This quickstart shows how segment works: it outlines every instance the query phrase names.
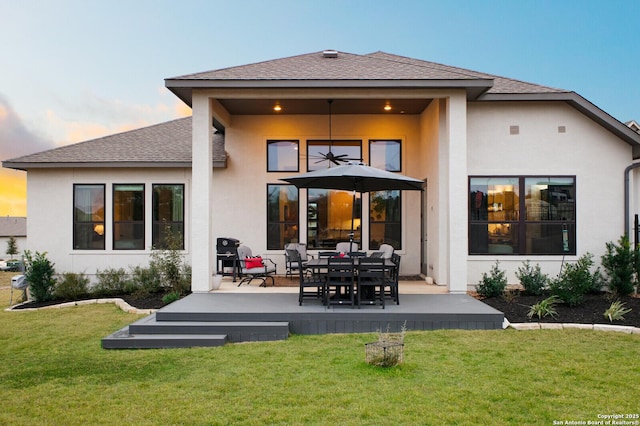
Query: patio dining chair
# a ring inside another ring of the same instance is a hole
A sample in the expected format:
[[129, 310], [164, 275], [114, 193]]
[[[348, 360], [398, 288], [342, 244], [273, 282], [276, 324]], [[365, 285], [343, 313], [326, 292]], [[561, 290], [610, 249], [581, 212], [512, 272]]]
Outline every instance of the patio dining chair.
[[359, 259], [357, 266], [357, 303], [359, 308], [364, 304], [380, 304], [384, 310], [385, 306], [385, 292], [386, 280], [385, 259], [381, 258], [364, 257]]
[[[401, 258], [397, 253], [393, 253], [391, 259], [393, 263], [393, 267], [387, 271], [386, 277], [385, 288], [385, 296], [388, 296], [399, 305], [399, 274]], [[386, 290], [387, 286], [390, 289]]]
[[340, 242], [336, 244], [336, 251], [340, 253], [344, 253], [357, 252], [358, 250], [358, 244], [354, 242]]
[[252, 254], [252, 250], [246, 246], [241, 246], [237, 248], [238, 260], [240, 264], [240, 274], [242, 278], [238, 286], [238, 287], [244, 283], [250, 284], [253, 279], [262, 279], [260, 286], [266, 287], [266, 280], [271, 278], [272, 285], [276, 285], [273, 274], [275, 274], [277, 265], [270, 258], [263, 258], [259, 256], [255, 257]]
[[[295, 272], [296, 272], [300, 269], [306, 269], [306, 262], [313, 256], [307, 254], [307, 249], [306, 244], [302, 243], [289, 243], [285, 245], [285, 253], [286, 271], [285, 276], [293, 278]], [[292, 250], [297, 252], [299, 260], [294, 260], [292, 256]]]
[[[349, 305], [353, 307], [355, 303], [355, 284], [354, 275], [355, 271], [354, 267], [353, 258], [345, 257], [330, 257], [328, 260], [326, 284], [327, 305]], [[333, 295], [330, 294], [333, 289]]]
[[[326, 284], [325, 277], [315, 273], [307, 274], [304, 268], [298, 268], [299, 282], [299, 305], [302, 306], [304, 298], [311, 298], [320, 300], [324, 306], [326, 303]], [[293, 262], [294, 261], [301, 262], [300, 255], [297, 250], [288, 250]]]

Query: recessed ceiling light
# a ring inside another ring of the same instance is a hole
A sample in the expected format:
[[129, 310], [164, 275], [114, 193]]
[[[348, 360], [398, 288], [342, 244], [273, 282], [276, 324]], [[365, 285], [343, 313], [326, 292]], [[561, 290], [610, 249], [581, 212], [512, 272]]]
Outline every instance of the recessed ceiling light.
[[390, 104], [388, 103], [384, 106], [384, 110], [386, 111], [390, 111], [392, 108]]
[[278, 102], [273, 108], [274, 111], [279, 112], [283, 109], [282, 108]]

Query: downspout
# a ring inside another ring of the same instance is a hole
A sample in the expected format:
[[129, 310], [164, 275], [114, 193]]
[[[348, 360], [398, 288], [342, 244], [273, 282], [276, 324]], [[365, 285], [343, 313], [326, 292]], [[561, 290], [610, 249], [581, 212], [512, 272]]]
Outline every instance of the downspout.
[[630, 189], [629, 191], [630, 183], [630, 172], [634, 169], [640, 167], [640, 162], [636, 162], [631, 164], [625, 168], [624, 177], [624, 192], [625, 190], [624, 199], [624, 209], [625, 215], [624, 224], [624, 235], [627, 236], [629, 235], [630, 209]]

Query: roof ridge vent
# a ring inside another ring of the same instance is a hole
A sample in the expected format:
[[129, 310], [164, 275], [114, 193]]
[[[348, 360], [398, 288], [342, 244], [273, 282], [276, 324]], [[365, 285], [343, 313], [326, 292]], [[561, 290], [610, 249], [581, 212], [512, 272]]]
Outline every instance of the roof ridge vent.
[[323, 58], [337, 58], [338, 56], [338, 51], [330, 49], [328, 50], [324, 50], [323, 53]]

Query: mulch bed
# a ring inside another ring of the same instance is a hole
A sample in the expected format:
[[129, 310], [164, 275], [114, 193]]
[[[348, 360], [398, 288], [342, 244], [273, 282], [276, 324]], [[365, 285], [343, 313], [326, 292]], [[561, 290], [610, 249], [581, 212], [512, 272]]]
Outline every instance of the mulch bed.
[[542, 296], [532, 296], [516, 291], [514, 298], [497, 297], [483, 299], [479, 298], [483, 302], [504, 313], [507, 320], [512, 323], [531, 323], [535, 322], [558, 323], [603, 324], [609, 324], [640, 327], [640, 297], [620, 297], [619, 300], [625, 304], [625, 308], [632, 310], [624, 316], [624, 320], [611, 322], [604, 316], [604, 312], [608, 309], [613, 301], [610, 294], [605, 293], [586, 295], [583, 303], [575, 307], [571, 307], [563, 303], [555, 304], [556, 317], [547, 316], [540, 319], [536, 316], [528, 317], [531, 306], [548, 297], [549, 293]]

